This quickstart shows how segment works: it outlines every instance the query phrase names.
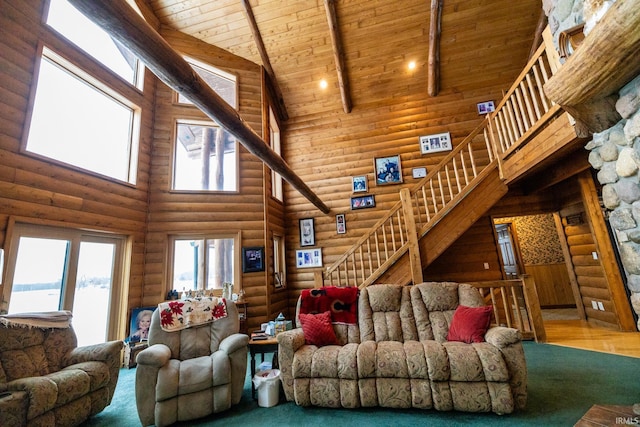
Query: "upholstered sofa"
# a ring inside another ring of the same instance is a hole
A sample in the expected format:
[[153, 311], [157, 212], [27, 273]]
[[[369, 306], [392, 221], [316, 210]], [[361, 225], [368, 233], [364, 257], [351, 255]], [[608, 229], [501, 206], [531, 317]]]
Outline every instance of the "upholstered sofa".
[[[187, 321], [176, 314], [196, 313], [189, 301], [166, 302], [167, 308], [162, 309], [162, 303], [153, 313], [149, 333], [149, 347], [141, 351], [136, 358], [137, 365], [135, 386], [138, 415], [143, 426], [153, 425], [160, 427], [172, 424], [178, 421], [187, 421], [223, 411], [238, 403], [241, 399], [246, 375], [249, 336], [239, 333], [239, 318], [237, 306], [232, 302], [214, 303], [217, 308], [226, 307], [224, 316], [214, 321], [202, 323], [194, 322], [191, 326], [172, 331], [163, 329], [168, 323], [186, 325]], [[168, 319], [173, 312], [175, 321]], [[218, 312], [215, 308], [208, 312]]]
[[0, 426], [75, 426], [101, 411], [110, 403], [114, 393], [121, 363], [122, 341], [115, 341], [77, 348], [77, 339], [70, 322], [70, 312], [52, 312], [0, 317], [0, 393], [6, 393], [0, 400]]
[[[278, 352], [282, 383], [287, 400], [302, 406], [344, 407], [349, 408], [380, 406], [394, 408], [414, 408], [507, 414], [527, 406], [527, 373], [520, 331], [504, 327], [490, 327], [479, 342], [448, 341], [450, 326], [458, 307], [483, 307], [484, 302], [479, 292], [468, 284], [430, 282], [412, 286], [372, 285], [362, 289], [357, 300], [357, 324], [332, 324], [338, 344], [319, 346], [306, 343], [304, 329], [298, 328], [278, 334], [279, 348]], [[301, 317], [299, 299], [297, 317]]]

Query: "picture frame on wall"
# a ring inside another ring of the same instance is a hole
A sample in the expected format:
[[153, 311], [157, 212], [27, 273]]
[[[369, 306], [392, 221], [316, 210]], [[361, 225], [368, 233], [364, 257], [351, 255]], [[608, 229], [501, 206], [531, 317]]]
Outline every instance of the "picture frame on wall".
[[346, 224], [345, 215], [343, 214], [339, 214], [337, 215], [336, 216], [336, 230], [338, 234], [345, 234], [346, 232]]
[[264, 247], [246, 247], [242, 249], [242, 267], [244, 273], [255, 272], [260, 272], [265, 270], [264, 259]]
[[354, 210], [367, 208], [371, 208], [376, 206], [375, 197], [374, 195], [365, 195], [363, 196], [351, 197], [351, 209]]
[[448, 151], [452, 151], [452, 146], [451, 137], [449, 131], [444, 133], [421, 136], [419, 139], [421, 154], [429, 154], [439, 152]]
[[321, 248], [315, 248], [313, 249], [304, 249], [296, 250], [296, 268], [307, 268], [322, 267], [322, 252]]
[[374, 158], [374, 165], [376, 185], [398, 184], [403, 182], [401, 166], [400, 155], [392, 155], [394, 156], [378, 157]]
[[304, 247], [309, 246], [314, 246], [315, 242], [314, 219], [312, 218], [299, 219], [300, 246]]
[[361, 175], [363, 176], [356, 176], [352, 177], [352, 192], [356, 193], [359, 192], [367, 192], [368, 188], [367, 176], [365, 175]]

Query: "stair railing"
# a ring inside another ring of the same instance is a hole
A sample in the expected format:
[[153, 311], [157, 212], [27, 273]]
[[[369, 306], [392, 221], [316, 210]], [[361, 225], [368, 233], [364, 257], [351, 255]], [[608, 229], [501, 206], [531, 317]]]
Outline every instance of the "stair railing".
[[[543, 85], [559, 67], [559, 60], [547, 28], [544, 35], [545, 42], [540, 46], [505, 96], [494, 111], [417, 184], [411, 188], [409, 197], [403, 197], [367, 232], [346, 252], [322, 272], [318, 272], [315, 277], [315, 286], [352, 286], [365, 287], [374, 282], [392, 265], [409, 250], [418, 251], [416, 242], [450, 211], [498, 164], [503, 178], [501, 163], [510, 154], [530, 141], [538, 131], [563, 111], [544, 95]], [[417, 233], [408, 232], [415, 229]]]
[[[447, 155], [440, 164], [433, 169], [409, 191], [410, 195], [403, 209], [403, 199], [398, 202], [364, 235], [346, 252], [324, 271], [322, 275], [316, 279], [316, 286], [354, 286], [365, 287], [372, 283], [394, 263], [409, 250], [412, 241], [417, 242], [416, 237], [420, 237], [449, 211], [480, 181], [482, 172], [495, 163], [495, 159], [488, 136], [488, 119], [479, 126]], [[418, 227], [418, 236], [412, 235], [407, 230]], [[407, 213], [412, 217], [407, 219]]]

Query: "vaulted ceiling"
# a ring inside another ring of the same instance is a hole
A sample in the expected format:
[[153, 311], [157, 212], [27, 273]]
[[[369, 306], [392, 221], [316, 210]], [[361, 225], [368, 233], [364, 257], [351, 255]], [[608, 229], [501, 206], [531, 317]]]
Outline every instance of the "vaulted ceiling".
[[[162, 25], [190, 35], [256, 63], [264, 65], [245, 5], [249, 6], [289, 117], [345, 114], [328, 19], [324, 0], [145, 0]], [[430, 0], [335, 0], [334, 4], [345, 65], [344, 73], [354, 111], [360, 107], [382, 105], [391, 97], [400, 97], [409, 92], [423, 91], [428, 96], [427, 83], [431, 5]], [[440, 42], [440, 93], [459, 93], [477, 90], [503, 82], [506, 76], [516, 77], [527, 62], [542, 9], [541, 0], [439, 0], [442, 4]], [[320, 79], [326, 79], [328, 86], [324, 91], [319, 88]], [[415, 61], [417, 67], [412, 71], [407, 68], [409, 61]]]

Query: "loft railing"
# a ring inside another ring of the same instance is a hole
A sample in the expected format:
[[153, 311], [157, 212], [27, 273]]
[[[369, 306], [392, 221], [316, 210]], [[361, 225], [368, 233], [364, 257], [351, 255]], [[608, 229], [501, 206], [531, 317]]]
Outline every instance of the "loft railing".
[[559, 62], [549, 37], [545, 37], [545, 42], [536, 52], [496, 109], [424, 178], [412, 188], [400, 190], [400, 200], [387, 213], [346, 252], [322, 272], [316, 273], [315, 286], [352, 286], [365, 287], [375, 282], [388, 268], [409, 251], [413, 278], [422, 277], [419, 255], [418, 240], [423, 236], [481, 182], [483, 178], [510, 154], [530, 141], [536, 133], [558, 114], [561, 110], [544, 96], [543, 85], [557, 69]]
[[560, 66], [558, 55], [550, 40], [550, 33], [548, 27], [545, 31], [545, 42], [537, 50], [497, 107], [495, 112], [489, 114], [490, 135], [494, 149], [500, 163], [512, 153], [531, 141], [536, 133], [550, 122], [556, 116], [563, 112], [559, 105], [554, 104], [544, 93], [543, 86], [552, 76]]

